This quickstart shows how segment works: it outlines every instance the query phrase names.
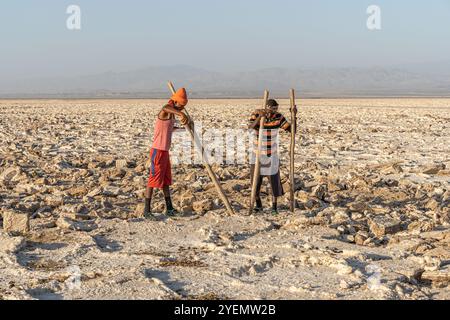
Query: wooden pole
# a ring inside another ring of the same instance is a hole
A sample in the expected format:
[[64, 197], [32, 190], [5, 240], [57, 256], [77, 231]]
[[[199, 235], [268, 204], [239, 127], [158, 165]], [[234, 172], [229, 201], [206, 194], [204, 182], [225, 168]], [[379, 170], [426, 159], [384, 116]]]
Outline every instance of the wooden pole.
[[[260, 169], [261, 165], [260, 160], [261, 152], [261, 148], [263, 139], [265, 120], [266, 118], [264, 113], [260, 121], [258, 140], [258, 144], [256, 152], [255, 163], [252, 185], [250, 203], [249, 214], [253, 214], [253, 209], [256, 198], [257, 184], [260, 177]], [[267, 108], [267, 104], [269, 96], [269, 91], [265, 90], [264, 95], [263, 102], [263, 106], [264, 112]]]
[[295, 210], [295, 189], [296, 191], [295, 182], [295, 139], [297, 128], [297, 114], [295, 96], [295, 90], [291, 88], [290, 92], [291, 122], [291, 132], [290, 155], [290, 209], [293, 214]]
[[[201, 142], [197, 134], [190, 125], [192, 121], [186, 109], [183, 110], [188, 118], [188, 122], [185, 126], [186, 131], [190, 134], [190, 136], [193, 141], [197, 151], [201, 153], [202, 157], [203, 163], [211, 180], [215, 186], [218, 194], [225, 206], [230, 215], [234, 215], [235, 213], [227, 197], [224, 192], [224, 191], [210, 165]], [[173, 95], [176, 91], [172, 82], [168, 82], [169, 89], [170, 89]]]

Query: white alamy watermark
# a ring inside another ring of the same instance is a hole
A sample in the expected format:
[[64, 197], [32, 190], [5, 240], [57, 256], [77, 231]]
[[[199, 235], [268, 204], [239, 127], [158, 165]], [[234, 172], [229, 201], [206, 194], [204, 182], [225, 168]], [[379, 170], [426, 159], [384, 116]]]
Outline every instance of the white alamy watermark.
[[382, 29], [381, 20], [381, 10], [380, 6], [376, 5], [371, 5], [367, 8], [366, 12], [369, 16], [366, 24], [368, 29], [372, 31], [380, 30]]
[[[188, 132], [178, 130], [173, 133], [171, 156], [171, 162], [175, 165], [184, 165], [201, 164], [206, 160], [209, 164], [228, 165], [235, 165], [254, 164], [256, 159], [256, 154], [258, 138], [255, 130], [233, 129], [229, 128], [225, 129], [210, 129], [203, 131], [203, 127], [201, 123], [195, 123], [194, 136], [196, 143], [193, 142], [191, 136]], [[279, 146], [280, 142], [278, 129], [273, 130], [263, 130], [260, 160], [262, 175], [273, 175], [278, 172], [280, 163], [279, 156]], [[203, 155], [200, 151], [199, 146], [203, 147]]]
[[76, 5], [71, 5], [67, 7], [66, 12], [69, 16], [66, 21], [66, 26], [68, 30], [81, 30], [81, 10], [80, 6]]
[[381, 270], [379, 266], [374, 264], [371, 264], [366, 267], [366, 272], [370, 274], [370, 275], [367, 280], [367, 286], [369, 290], [375, 291], [380, 290], [382, 289], [381, 282]]
[[66, 271], [71, 275], [66, 279], [65, 283], [64, 281], [66, 287], [69, 291], [82, 289], [81, 288], [81, 275], [82, 277], [81, 269], [77, 266], [69, 266]]

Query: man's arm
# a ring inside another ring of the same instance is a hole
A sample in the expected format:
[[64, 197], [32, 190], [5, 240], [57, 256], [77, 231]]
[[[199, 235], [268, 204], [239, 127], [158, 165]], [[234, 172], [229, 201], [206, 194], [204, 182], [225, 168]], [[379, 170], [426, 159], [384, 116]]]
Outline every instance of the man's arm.
[[165, 105], [161, 111], [161, 117], [166, 118], [169, 114], [173, 114], [179, 117], [180, 117], [180, 122], [184, 125], [188, 123], [188, 119], [185, 113], [182, 112], [178, 110], [174, 107], [168, 104], [169, 105]]
[[292, 131], [292, 127], [291, 123], [290, 123], [286, 120], [284, 116], [283, 116], [281, 120], [280, 119], [281, 123], [280, 128], [290, 133]]
[[259, 110], [255, 111], [249, 121], [250, 122], [248, 128], [250, 129], [254, 129], [256, 130], [260, 124], [261, 119], [264, 114], [264, 110]]
[[290, 133], [292, 131], [292, 127], [290, 123], [288, 122], [286, 122], [281, 128]]

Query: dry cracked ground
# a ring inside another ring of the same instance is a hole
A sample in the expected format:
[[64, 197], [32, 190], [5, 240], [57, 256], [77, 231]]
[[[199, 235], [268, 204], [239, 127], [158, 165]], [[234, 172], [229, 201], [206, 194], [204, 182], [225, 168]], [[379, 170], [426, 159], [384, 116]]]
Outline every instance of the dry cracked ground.
[[[142, 220], [142, 198], [148, 167], [148, 154], [154, 120], [163, 100], [0, 101], [0, 299], [339, 299], [449, 299], [450, 263], [450, 187], [450, 99], [356, 99], [352, 100], [299, 100], [299, 127], [296, 162], [296, 212], [292, 215], [288, 210], [288, 198], [282, 198], [280, 216], [273, 216], [268, 213], [246, 216], [250, 193], [248, 165], [214, 165], [237, 214], [229, 217], [220, 202], [208, 177], [200, 165], [179, 165], [174, 167], [173, 202], [185, 215], [171, 220], [159, 213], [164, 208], [162, 195], [158, 193], [153, 205], [156, 221]], [[250, 112], [261, 103], [256, 100], [193, 100], [189, 107], [190, 114], [206, 129], [244, 128]], [[287, 189], [288, 134], [282, 134], [281, 141], [283, 163], [282, 176]], [[263, 189], [264, 205], [269, 207], [267, 190]], [[281, 112], [289, 114], [286, 100]]]

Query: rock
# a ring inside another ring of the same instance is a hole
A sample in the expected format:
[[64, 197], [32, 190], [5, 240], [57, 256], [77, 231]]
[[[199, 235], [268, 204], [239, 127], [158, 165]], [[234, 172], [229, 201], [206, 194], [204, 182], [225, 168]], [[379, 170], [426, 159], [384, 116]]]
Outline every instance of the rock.
[[317, 186], [318, 186], [319, 182], [314, 180], [313, 181], [309, 181], [304, 183], [304, 188], [309, 190]]
[[327, 185], [326, 184], [322, 184], [313, 188], [312, 193], [314, 196], [315, 197], [323, 201], [326, 196], [328, 191]]
[[440, 197], [444, 195], [445, 191], [444, 189], [440, 188], [436, 188], [433, 192], [431, 196], [435, 196]]
[[350, 234], [345, 235], [343, 237], [344, 241], [348, 242], [349, 243], [355, 243], [355, 236]]
[[47, 195], [44, 200], [46, 204], [47, 205], [53, 207], [58, 207], [64, 204], [64, 201], [62, 196], [48, 195]]
[[348, 282], [344, 281], [346, 280], [341, 280], [339, 286], [340, 288], [345, 290], [346, 289], [350, 289], [351, 287]]
[[40, 188], [39, 187], [32, 184], [26, 183], [20, 183], [18, 184], [17, 184], [15, 188], [14, 187], [15, 192], [25, 194], [23, 193], [30, 195], [38, 193]]
[[53, 208], [49, 206], [44, 206], [42, 207], [41, 207], [37, 210], [34, 213], [31, 217], [32, 219], [36, 217], [39, 218], [47, 218], [51, 216], [52, 214]]
[[436, 210], [440, 207], [440, 203], [435, 199], [432, 199], [430, 200], [426, 203], [425, 208], [429, 209], [430, 210]]
[[438, 270], [428, 271], [424, 271], [421, 276], [421, 280], [425, 280], [435, 282], [450, 282], [450, 265], [448, 265]]
[[119, 181], [125, 177], [127, 173], [126, 170], [122, 169], [118, 169], [116, 168], [109, 172], [109, 176], [108, 178], [114, 181]]
[[351, 211], [356, 212], [362, 212], [366, 210], [367, 208], [367, 204], [363, 202], [353, 202], [349, 204], [348, 203], [348, 207]]
[[190, 172], [192, 173], [188, 173], [184, 179], [184, 181], [195, 181], [196, 179], [196, 173], [194, 172]]
[[134, 211], [131, 215], [130, 218], [140, 218], [144, 217], [144, 213], [145, 205], [144, 203], [139, 203], [136, 207]]
[[384, 216], [376, 216], [371, 219], [369, 219], [369, 226], [371, 231], [374, 235], [378, 237], [382, 237], [385, 235], [390, 234], [394, 234], [400, 231], [401, 231], [402, 227], [401, 225], [401, 221]]
[[180, 206], [192, 206], [195, 201], [195, 197], [190, 193], [185, 193], [187, 194], [182, 195], [180, 199]]
[[450, 190], [447, 190], [442, 196], [442, 201], [445, 202], [450, 202]]
[[14, 234], [24, 234], [30, 231], [29, 217], [30, 216], [26, 213], [11, 211], [3, 211], [2, 216], [3, 214], [3, 227], [5, 231]]
[[[331, 220], [333, 224], [343, 224], [349, 221], [349, 216], [345, 209], [340, 209], [336, 211], [335, 211], [332, 217], [332, 220]], [[325, 211], [324, 209], [321, 213]]]
[[33, 213], [40, 208], [40, 203], [36, 201], [24, 201], [16, 205], [15, 209], [20, 212], [25, 213], [25, 212], [31, 214]]
[[0, 184], [6, 184], [19, 178], [21, 174], [21, 169], [18, 167], [10, 167], [2, 172], [0, 175]]
[[297, 217], [289, 220], [284, 224], [283, 228], [288, 229], [299, 227], [313, 226], [318, 225], [323, 225], [321, 226], [328, 225], [330, 222], [330, 218], [326, 216], [321, 216], [323, 217], [313, 217], [309, 218], [305, 217]]
[[367, 232], [363, 231], [358, 231], [356, 235], [355, 236], [355, 242], [356, 244], [361, 246], [365, 244], [363, 243], [369, 238], [369, 234]]
[[319, 202], [317, 199], [313, 198], [311, 198], [309, 194], [307, 192], [303, 191], [299, 191], [295, 193], [295, 197], [298, 204], [298, 207], [301, 209], [311, 209], [317, 206], [319, 206]]
[[353, 271], [353, 269], [347, 262], [343, 261], [342, 262], [334, 263], [330, 265], [330, 267], [336, 270], [338, 275], [348, 275], [352, 273]]
[[436, 165], [432, 165], [425, 168], [422, 172], [424, 174], [432, 175], [437, 174], [442, 170], [445, 170], [446, 168], [445, 164], [438, 164]]
[[194, 201], [195, 203], [195, 198], [192, 194], [188, 193], [185, 194], [181, 196], [179, 205], [181, 213], [185, 214], [194, 211], [193, 206]]
[[163, 202], [157, 202], [153, 205], [152, 212], [161, 213], [165, 211], [166, 209], [166, 204]]
[[81, 187], [75, 187], [68, 190], [67, 192], [70, 196], [75, 197], [82, 197], [88, 193], [88, 191], [87, 187], [83, 186], [79, 186]]
[[82, 231], [89, 232], [94, 230], [97, 229], [97, 225], [94, 220], [86, 221], [76, 221], [68, 217], [63, 217], [59, 218], [56, 222], [57, 227], [67, 230]]
[[300, 190], [302, 191], [297, 191], [295, 194], [295, 198], [300, 202], [304, 202], [308, 201], [309, 197], [309, 194], [307, 192]]
[[198, 201], [193, 203], [193, 210], [198, 213], [205, 213], [213, 209], [213, 204], [211, 200], [205, 199], [207, 200]]
[[119, 170], [127, 167], [127, 161], [125, 160], [117, 160], [116, 159], [115, 164], [116, 169], [120, 169]]
[[347, 232], [347, 230], [345, 226], [343, 225], [341, 225], [337, 227], [337, 231], [341, 234], [346, 234]]
[[102, 192], [102, 188], [98, 187], [99, 188], [96, 188], [88, 193], [87, 196], [92, 198], [101, 194]]
[[415, 221], [409, 224], [408, 226], [408, 230], [410, 231], [427, 232], [432, 231], [435, 227], [435, 225], [433, 221], [427, 220], [418, 220], [420, 221]]
[[198, 180], [196, 181], [190, 185], [191, 190], [194, 192], [200, 192], [204, 190], [203, 185], [204, 184], [200, 181]]
[[19, 251], [26, 245], [26, 240], [22, 237], [10, 237], [4, 233], [0, 232], [0, 253], [13, 254]]
[[107, 196], [108, 197], [117, 197], [120, 193], [120, 189], [121, 188], [109, 185], [107, 186], [105, 186], [103, 190], [103, 195]]

